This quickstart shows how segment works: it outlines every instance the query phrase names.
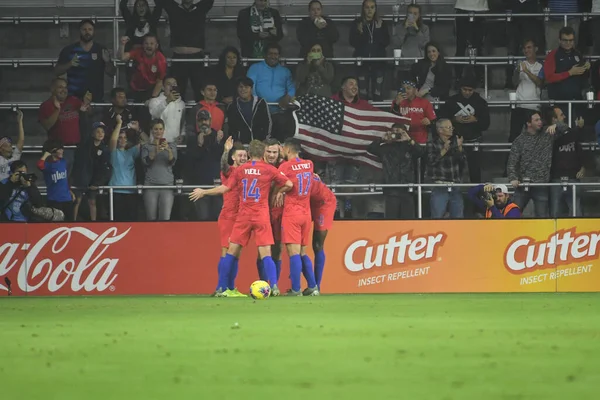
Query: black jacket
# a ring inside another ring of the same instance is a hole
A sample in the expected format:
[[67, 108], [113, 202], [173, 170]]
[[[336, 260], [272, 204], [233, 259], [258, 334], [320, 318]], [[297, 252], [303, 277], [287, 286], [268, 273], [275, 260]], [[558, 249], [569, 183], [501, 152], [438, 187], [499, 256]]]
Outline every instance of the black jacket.
[[228, 121], [228, 129], [229, 136], [233, 136], [234, 140], [247, 144], [253, 139], [262, 140], [266, 139], [271, 133], [272, 123], [270, 112], [267, 104], [265, 100], [255, 96], [252, 101], [253, 103], [253, 115], [252, 120], [249, 124], [243, 117], [238, 104], [239, 98], [229, 105], [226, 111], [226, 117]]
[[[384, 184], [406, 184], [415, 182], [415, 174], [414, 167], [416, 164], [416, 160], [424, 151], [420, 145], [405, 141], [400, 142], [384, 143], [381, 139], [373, 142], [368, 146], [367, 151], [372, 154], [380, 158], [383, 167], [384, 179]], [[388, 193], [400, 190], [399, 188], [385, 188], [383, 192]]]
[[[80, 117], [80, 123], [81, 141], [75, 150], [74, 161], [72, 172], [72, 184], [79, 188], [86, 188], [90, 186], [97, 186], [106, 185], [109, 181], [112, 175], [112, 168], [110, 160], [110, 152], [104, 140], [99, 147], [101, 154], [96, 158], [93, 153], [94, 149], [94, 141], [92, 135], [93, 133], [91, 129], [92, 124], [88, 116], [81, 112]], [[113, 133], [105, 129], [105, 136]]]
[[219, 177], [221, 156], [224, 150], [225, 137], [218, 144], [216, 140], [217, 132], [211, 128], [211, 134], [205, 137], [202, 147], [198, 146], [197, 135], [188, 135], [186, 139], [186, 148], [185, 161], [186, 167], [184, 171], [184, 180], [185, 184], [194, 185], [214, 185], [214, 179]]
[[[354, 48], [353, 57], [385, 57], [387, 52], [386, 49], [390, 43], [390, 37], [388, 27], [386, 21], [382, 21], [381, 28], [373, 28], [373, 38], [372, 43], [367, 25], [362, 18], [357, 18], [352, 23], [350, 28], [349, 43]], [[362, 23], [362, 34], [357, 30], [358, 23]]]
[[[465, 98], [459, 93], [450, 97], [446, 102], [443, 109], [442, 115], [452, 120], [455, 132], [458, 136], [462, 136], [466, 141], [478, 139], [482, 136], [482, 133], [488, 129], [490, 124], [490, 116], [487, 102], [475, 91], [469, 99]], [[468, 124], [455, 122], [456, 117], [473, 115], [477, 118], [477, 122]]]
[[206, 15], [213, 8], [214, 0], [202, 0], [194, 5], [189, 9], [184, 8], [174, 0], [156, 0], [155, 3], [166, 11], [169, 17], [170, 30], [171, 36], [170, 47], [194, 47], [206, 49], [205, 42], [205, 29]]
[[129, 37], [130, 41], [127, 45], [126, 51], [135, 45], [142, 45], [144, 34], [152, 34], [157, 35], [157, 28], [162, 12], [162, 7], [160, 2], [155, 2], [156, 6], [152, 10], [148, 10], [145, 21], [141, 21], [138, 15], [134, 12], [132, 13], [128, 7], [128, 0], [120, 0], [119, 6], [121, 15], [125, 22], [126, 28], [125, 35]]
[[339, 33], [335, 24], [330, 18], [323, 17], [328, 25], [323, 29], [317, 28], [313, 20], [309, 17], [305, 17], [298, 25], [296, 29], [296, 33], [297, 39], [300, 44], [299, 58], [305, 58], [313, 45], [320, 44], [322, 48], [324, 56], [331, 59], [334, 55], [334, 50], [333, 46], [339, 39]]
[[224, 66], [216, 65], [211, 69], [210, 76], [212, 80], [217, 86], [217, 101], [222, 102], [223, 98], [230, 97], [237, 98], [237, 93], [238, 79], [246, 76], [246, 68], [240, 64], [234, 68], [231, 80], [226, 74]]
[[[250, 19], [251, 7], [247, 7], [239, 11], [237, 21], [237, 35], [240, 41], [241, 53], [243, 57], [252, 57], [254, 42], [260, 40], [261, 40], [258, 34], [253, 32], [251, 28]], [[264, 39], [265, 45], [269, 42], [279, 42], [283, 37], [282, 21], [279, 11], [273, 8], [270, 8], [271, 12], [277, 32], [277, 36], [270, 36]]]
[[[448, 98], [451, 87], [453, 81], [452, 76], [452, 69], [449, 64], [445, 63], [438, 63], [433, 67], [432, 71], [435, 76], [434, 86], [429, 93], [430, 96], [444, 100]], [[419, 90], [424, 85], [431, 65], [430, 61], [423, 59], [411, 66], [411, 75], [418, 85]]]

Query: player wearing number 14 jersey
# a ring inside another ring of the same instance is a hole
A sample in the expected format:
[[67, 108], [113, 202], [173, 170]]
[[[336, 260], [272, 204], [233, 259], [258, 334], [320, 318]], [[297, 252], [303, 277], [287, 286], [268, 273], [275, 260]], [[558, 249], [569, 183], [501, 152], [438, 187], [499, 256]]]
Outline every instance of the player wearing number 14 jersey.
[[274, 243], [270, 221], [269, 208], [269, 193], [273, 181], [281, 194], [293, 188], [293, 183], [272, 166], [263, 161], [265, 145], [256, 139], [249, 144], [248, 155], [252, 161], [238, 167], [225, 184], [209, 190], [195, 189], [190, 196], [191, 200], [195, 201], [207, 195], [220, 195], [234, 189], [239, 195], [239, 205], [238, 214], [229, 239], [229, 247], [225, 256], [219, 264], [219, 280], [218, 287], [223, 291], [229, 285], [229, 279], [243, 247], [246, 246], [253, 233], [256, 244], [274, 295], [279, 292], [275, 264], [271, 257], [271, 247]]
[[[293, 184], [293, 189], [286, 193], [284, 207], [281, 230], [281, 240], [286, 246], [290, 261], [290, 275], [292, 287], [289, 295], [301, 296], [301, 276], [304, 275], [308, 283], [307, 295], [319, 295], [315, 279], [312, 262], [306, 252], [306, 248], [310, 241], [310, 231], [312, 226], [310, 203], [311, 185], [313, 178], [313, 171], [314, 167], [312, 161], [300, 159], [299, 154], [301, 146], [297, 139], [289, 138], [283, 144], [283, 156], [286, 161], [280, 165], [279, 169]], [[279, 203], [284, 199], [280, 193], [275, 201]]]

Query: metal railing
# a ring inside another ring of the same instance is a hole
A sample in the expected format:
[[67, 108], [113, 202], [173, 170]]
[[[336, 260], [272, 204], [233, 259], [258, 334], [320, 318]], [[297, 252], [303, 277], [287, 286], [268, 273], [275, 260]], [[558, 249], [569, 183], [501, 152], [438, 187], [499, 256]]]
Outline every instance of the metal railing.
[[[449, 192], [458, 187], [464, 195], [464, 189], [476, 186], [475, 184], [469, 183], [412, 183], [410, 184], [334, 184], [328, 185], [336, 197], [349, 197], [383, 195], [383, 188], [404, 188], [410, 193], [415, 193], [417, 198], [417, 219], [423, 219], [423, 195], [431, 193], [431, 189], [438, 188], [446, 188]], [[214, 185], [201, 185], [197, 186], [189, 185], [183, 185], [146, 186], [142, 185], [128, 186], [99, 186], [98, 189], [100, 196], [107, 192], [109, 199], [109, 217], [110, 221], [114, 221], [114, 190], [127, 190], [134, 191], [138, 195], [142, 195], [145, 189], [152, 190], [171, 190], [176, 191], [178, 195], [185, 195], [197, 188], [209, 189], [215, 187], [218, 183]], [[598, 190], [588, 190], [587, 193], [600, 193], [600, 182], [571, 182], [549, 183], [531, 183], [525, 182], [518, 185], [526, 192], [535, 187], [561, 187], [564, 193], [571, 190], [572, 212], [572, 216], [576, 217], [578, 212], [577, 208], [578, 188], [582, 189], [587, 188], [598, 188]], [[41, 193], [45, 194], [46, 187], [42, 186], [39, 187]], [[340, 192], [339, 189], [352, 189], [352, 192]], [[358, 193], [356, 189], [363, 189]]]

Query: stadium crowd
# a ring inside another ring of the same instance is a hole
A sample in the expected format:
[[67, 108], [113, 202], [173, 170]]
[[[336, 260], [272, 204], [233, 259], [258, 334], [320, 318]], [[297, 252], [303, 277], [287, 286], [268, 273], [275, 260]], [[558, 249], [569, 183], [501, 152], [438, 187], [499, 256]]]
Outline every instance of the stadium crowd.
[[[217, 197], [193, 204], [175, 191], [159, 188], [176, 184], [212, 186], [219, 177], [225, 141], [230, 137], [244, 145], [253, 140], [277, 139], [281, 142], [295, 134], [295, 98], [307, 95], [330, 97], [349, 107], [359, 107], [369, 100], [382, 101], [387, 86], [399, 88], [388, 110], [409, 119], [411, 123], [390, 125], [388, 133], [364, 150], [382, 160], [384, 184], [431, 182], [449, 184], [471, 182], [474, 186], [467, 195], [477, 212], [487, 218], [514, 217], [533, 199], [536, 217], [565, 217], [572, 206], [572, 195], [560, 187], [523, 187], [523, 183], [574, 182], [586, 175], [586, 160], [581, 148], [583, 127], [597, 122], [584, 120], [588, 106], [573, 106], [573, 121], [566, 121], [566, 104], [542, 108], [539, 103], [544, 89], [551, 100], [583, 100], [587, 91], [600, 101], [600, 60], [590, 64], [577, 41], [579, 18], [557, 19], [516, 18], [508, 25], [508, 54], [524, 57], [507, 71], [506, 91], [516, 90], [517, 106], [512, 109], [509, 141], [513, 143], [506, 164], [506, 176], [515, 193], [511, 196], [506, 185], [481, 184], [482, 153], [473, 146], [462, 145], [479, 143], [491, 124], [487, 100], [476, 91], [484, 79], [478, 68], [448, 65], [440, 46], [431, 41], [427, 24], [422, 20], [420, 4], [410, 4], [394, 30], [380, 18], [375, 0], [364, 0], [361, 15], [351, 25], [349, 41], [357, 58], [385, 57], [396, 42], [404, 57], [420, 58], [418, 63], [400, 63], [394, 82], [384, 82], [385, 63], [369, 62], [359, 66], [336, 87], [332, 61], [339, 32], [319, 0], [309, 1], [307, 16], [296, 29], [302, 61], [293, 71], [281, 64], [282, 15], [265, 0], [258, 0], [238, 12], [237, 31], [240, 47], [224, 47], [216, 67], [206, 67], [203, 62], [188, 62], [205, 59], [205, 20], [215, 1], [158, 0], [152, 10], [146, 0], [137, 0], [132, 10], [121, 0], [121, 13], [127, 27], [116, 57], [126, 62], [128, 87], [113, 87], [108, 99], [112, 106], [103, 110], [92, 105], [105, 100], [104, 78], [115, 74], [116, 67], [107, 48], [95, 40], [93, 20], [79, 22], [80, 40], [60, 50], [49, 96], [41, 105], [37, 116], [48, 137], [36, 167], [43, 172], [46, 189], [46, 206], [64, 211], [66, 221], [81, 218], [79, 210], [85, 197], [91, 221], [106, 219], [108, 206], [97, 187], [114, 186], [114, 220], [169, 220], [177, 209], [177, 219], [217, 220], [222, 205]], [[0, 138], [0, 198], [3, 220], [26, 221], [32, 217], [20, 207], [27, 202], [39, 208], [43, 202], [28, 171], [35, 167], [19, 161], [25, 138], [19, 112], [19, 136], [15, 143], [8, 137]], [[456, 0], [456, 13], [474, 13], [475, 18], [456, 18], [457, 57], [481, 51], [487, 0]], [[465, 217], [464, 195], [458, 187], [435, 187], [430, 196], [430, 217]], [[392, 219], [415, 219], [415, 195], [407, 188], [385, 188], [385, 218]], [[349, 161], [325, 162], [314, 160], [316, 169], [327, 183], [363, 183], [363, 169]], [[516, 0], [503, 2], [514, 14], [536, 12], [546, 7], [553, 13], [582, 12], [586, 2], [561, 0]], [[157, 25], [163, 11], [168, 15], [171, 35], [169, 48], [158, 40]], [[600, 54], [600, 18], [593, 20], [593, 54]], [[600, 12], [600, 0], [593, 0], [586, 11]], [[241, 58], [263, 58], [246, 69]], [[439, 99], [445, 102], [437, 111], [431, 104]], [[149, 186], [139, 194], [137, 189], [127, 188], [139, 185]], [[172, 66], [167, 65], [166, 49], [171, 52]], [[186, 100], [196, 102], [194, 109], [186, 109]], [[348, 208], [350, 202], [341, 200], [340, 208]], [[143, 203], [144, 217], [135, 212]], [[193, 97], [185, 97], [189, 83]], [[133, 108], [132, 101], [146, 106]], [[600, 143], [600, 123], [596, 128]], [[581, 203], [575, 208], [581, 216]]]

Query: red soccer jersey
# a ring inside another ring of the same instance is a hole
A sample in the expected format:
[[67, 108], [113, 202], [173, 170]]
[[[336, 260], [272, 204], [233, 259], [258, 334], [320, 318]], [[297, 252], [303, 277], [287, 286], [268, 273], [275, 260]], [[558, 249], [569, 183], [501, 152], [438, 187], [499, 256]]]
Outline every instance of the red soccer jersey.
[[293, 189], [286, 193], [284, 207], [284, 215], [290, 216], [293, 215], [310, 215], [310, 189], [312, 181], [314, 167], [312, 161], [297, 158], [285, 162], [280, 165], [279, 169], [293, 184]]
[[[221, 217], [227, 219], [231, 219], [235, 220], [238, 212], [239, 204], [239, 196], [237, 192], [232, 190], [223, 194], [223, 206], [221, 212]], [[228, 180], [229, 180], [235, 171], [236, 167], [231, 165], [228, 170], [226, 175], [221, 172], [220, 175], [221, 181], [223, 185], [227, 185]]]
[[310, 194], [310, 200], [311, 208], [316, 208], [321, 207], [325, 205], [336, 205], [336, 199], [334, 194], [320, 178], [315, 175], [313, 175]]
[[[55, 124], [48, 130], [48, 139], [58, 139], [62, 141], [64, 145], [76, 145], [80, 143], [79, 111], [82, 105], [82, 101], [76, 97], [72, 96], [68, 96], [62, 104], [61, 102], [61, 107], [58, 118]], [[48, 99], [40, 105], [38, 113], [38, 121], [47, 120], [54, 112], [55, 108], [52, 99]]]
[[158, 80], [162, 80], [165, 78], [167, 70], [167, 62], [165, 56], [158, 50], [153, 57], [149, 58], [145, 56], [143, 49], [137, 48], [130, 51], [130, 59], [133, 60], [137, 63], [137, 67], [131, 79], [131, 88], [135, 91], [145, 91], [153, 88]]
[[276, 186], [282, 186], [287, 182], [287, 178], [272, 166], [262, 161], [250, 161], [245, 164], [237, 168], [228, 180], [226, 186], [230, 188], [238, 194], [239, 202], [239, 209], [236, 219], [257, 220], [263, 219], [270, 222], [269, 207], [269, 196], [271, 184], [274, 180]]

